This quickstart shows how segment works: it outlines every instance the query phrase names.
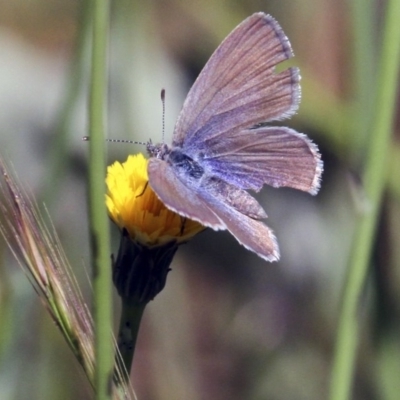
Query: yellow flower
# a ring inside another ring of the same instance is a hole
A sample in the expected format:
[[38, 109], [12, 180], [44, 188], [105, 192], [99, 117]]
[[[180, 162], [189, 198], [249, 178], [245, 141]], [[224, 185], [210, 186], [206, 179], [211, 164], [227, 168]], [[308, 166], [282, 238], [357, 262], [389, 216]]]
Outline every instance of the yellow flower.
[[158, 198], [151, 188], [148, 182], [147, 167], [148, 160], [141, 154], [129, 156], [126, 162], [122, 163], [116, 162], [108, 167], [106, 181], [108, 192], [106, 196], [106, 204], [110, 218], [121, 229], [126, 229], [132, 240], [148, 246], [158, 246], [173, 241], [181, 243], [186, 241], [205, 228], [198, 223], [185, 218], [169, 210]]

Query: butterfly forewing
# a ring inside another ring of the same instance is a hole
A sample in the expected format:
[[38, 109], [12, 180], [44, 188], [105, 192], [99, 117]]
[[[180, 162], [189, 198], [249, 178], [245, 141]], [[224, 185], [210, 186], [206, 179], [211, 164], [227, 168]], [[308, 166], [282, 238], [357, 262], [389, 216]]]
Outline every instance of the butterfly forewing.
[[196, 151], [199, 139], [203, 140], [210, 136], [214, 137], [222, 136], [228, 132], [248, 128], [259, 123], [288, 117], [296, 111], [300, 98], [299, 76], [297, 68], [291, 68], [278, 74], [273, 71], [276, 65], [292, 56], [290, 44], [279, 25], [272, 17], [261, 13], [257, 13], [246, 19], [224, 40], [211, 57], [195, 82], [186, 99], [176, 125], [172, 145], [183, 147], [190, 153]]
[[167, 207], [181, 215], [200, 222], [200, 223], [215, 230], [222, 229], [226, 229], [225, 225], [220, 221], [219, 217], [214, 214], [209, 208], [204, 199], [197, 193], [196, 188], [192, 187], [182, 182], [177, 176], [174, 169], [169, 166], [165, 161], [155, 158], [150, 158], [148, 165], [149, 182], [156, 193], [161, 200]]

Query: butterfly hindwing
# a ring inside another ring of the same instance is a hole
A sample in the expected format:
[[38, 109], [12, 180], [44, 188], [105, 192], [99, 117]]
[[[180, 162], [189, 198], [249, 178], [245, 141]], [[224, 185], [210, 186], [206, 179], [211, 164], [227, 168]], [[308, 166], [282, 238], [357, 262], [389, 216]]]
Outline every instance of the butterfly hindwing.
[[318, 192], [322, 170], [322, 164], [317, 146], [312, 143], [306, 136], [286, 127], [261, 127], [256, 129], [248, 129], [228, 135], [223, 141], [209, 139], [205, 141], [200, 163], [212, 174], [240, 188], [259, 191], [265, 183], [274, 187], [289, 187], [315, 194]]
[[162, 160], [151, 158], [148, 165], [149, 181], [153, 189], [162, 202], [170, 209], [184, 216], [197, 221], [216, 230], [227, 230], [244, 246], [270, 262], [279, 259], [279, 249], [275, 238], [271, 230], [259, 220], [253, 219], [244, 214], [226, 202], [224, 198], [215, 196], [208, 190], [207, 185], [196, 185], [189, 179], [179, 178], [173, 166]]

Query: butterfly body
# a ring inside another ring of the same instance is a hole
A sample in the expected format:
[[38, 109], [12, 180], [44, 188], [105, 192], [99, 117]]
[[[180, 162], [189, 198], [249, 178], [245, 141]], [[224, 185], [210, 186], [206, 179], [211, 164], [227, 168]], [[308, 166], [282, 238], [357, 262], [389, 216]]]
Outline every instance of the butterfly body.
[[322, 165], [317, 147], [304, 135], [289, 128], [266, 126], [266, 122], [287, 118], [296, 111], [300, 98], [299, 73], [297, 68], [290, 68], [276, 74], [274, 70], [276, 65], [292, 56], [290, 44], [277, 22], [271, 17], [262, 13], [256, 13], [245, 20], [224, 40], [211, 57], [189, 92], [175, 127], [172, 145], [148, 143], [147, 148], [150, 158], [148, 166], [149, 182], [155, 192], [167, 207], [181, 215], [193, 219], [213, 229], [230, 231], [241, 244], [268, 261], [276, 261], [279, 257], [278, 245], [272, 232], [261, 220], [268, 217], [262, 207], [246, 190], [259, 191], [265, 183], [275, 187], [287, 186], [316, 194], [319, 188]]

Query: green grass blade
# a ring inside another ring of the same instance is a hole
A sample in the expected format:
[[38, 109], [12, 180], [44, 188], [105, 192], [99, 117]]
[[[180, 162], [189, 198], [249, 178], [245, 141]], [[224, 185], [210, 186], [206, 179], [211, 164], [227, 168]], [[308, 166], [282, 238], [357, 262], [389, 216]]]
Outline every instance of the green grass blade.
[[350, 398], [351, 388], [359, 335], [358, 311], [370, 260], [375, 230], [383, 193], [386, 184], [387, 170], [398, 82], [400, 55], [400, 26], [398, 19], [400, 12], [400, 0], [388, 0], [387, 5], [380, 58], [378, 62], [378, 73], [376, 81], [376, 93], [369, 135], [370, 140], [368, 147], [365, 169], [363, 175], [363, 186], [368, 203], [366, 211], [358, 220], [351, 252], [347, 279], [340, 314], [330, 392], [330, 400], [346, 400]]
[[90, 154], [89, 167], [89, 208], [91, 244], [91, 250], [93, 266], [94, 306], [95, 333], [96, 337], [96, 373], [95, 377], [96, 395], [97, 400], [111, 399], [111, 394], [113, 367], [113, 352], [111, 330], [111, 279], [110, 250], [107, 214], [104, 201], [105, 189], [105, 163], [104, 140], [105, 104], [107, 81], [107, 70], [106, 66], [108, 37], [109, 5], [108, 0], [94, 0], [92, 4], [93, 27], [89, 117]]

